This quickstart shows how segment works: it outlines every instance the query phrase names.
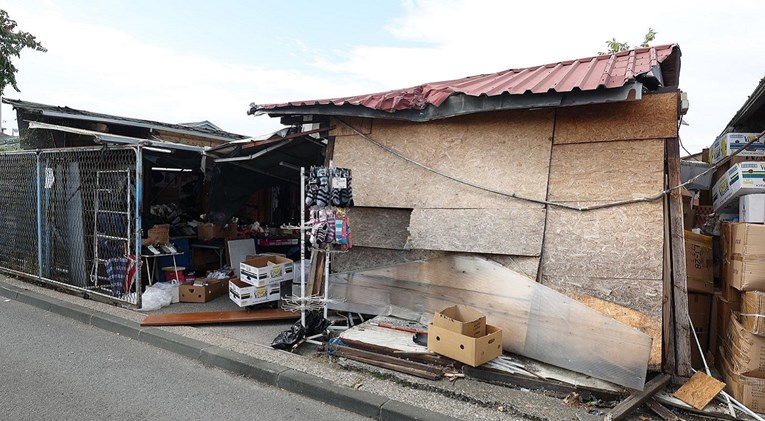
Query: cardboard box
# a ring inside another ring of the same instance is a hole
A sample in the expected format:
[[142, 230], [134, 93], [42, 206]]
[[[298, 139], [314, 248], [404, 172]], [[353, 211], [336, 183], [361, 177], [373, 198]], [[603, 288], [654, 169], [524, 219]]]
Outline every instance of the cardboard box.
[[750, 291], [742, 293], [741, 310], [740, 318], [743, 326], [749, 331], [760, 336], [765, 336], [765, 292], [757, 291]]
[[730, 319], [726, 340], [723, 342], [724, 354], [733, 369], [733, 373], [739, 374], [746, 373], [753, 371], [765, 371], [765, 337], [758, 336], [747, 330], [733, 314]]
[[484, 314], [473, 308], [461, 305], [456, 305], [447, 308], [439, 312], [435, 313], [432, 323], [436, 326], [463, 335], [475, 338], [486, 336], [486, 318]]
[[[212, 300], [224, 294], [228, 288], [228, 279], [216, 279], [200, 278], [193, 282], [184, 283], [179, 286], [179, 302], [196, 303], [204, 303]], [[193, 285], [196, 281], [197, 284], [204, 283], [204, 285]]]
[[[722, 240], [723, 256], [723, 286], [728, 285], [740, 291], [765, 290], [765, 226], [757, 224], [734, 223], [730, 224], [723, 224]], [[724, 295], [729, 293], [723, 289]]]
[[[688, 293], [688, 308], [690, 317], [700, 344], [704, 352], [706, 353], [709, 343], [712, 295], [700, 293]], [[695, 345], [695, 341], [691, 340], [693, 345], [691, 351], [692, 366], [695, 368], [703, 367], [703, 362], [697, 347]]]
[[743, 195], [761, 193], [765, 193], [765, 162], [745, 162], [731, 166], [727, 173], [717, 180], [712, 190], [713, 206], [715, 213], [727, 213], [734, 212], [738, 215], [738, 198]]
[[757, 371], [742, 374], [734, 372], [732, 365], [724, 353], [720, 351], [721, 357], [719, 361], [718, 368], [722, 373], [724, 382], [726, 383], [725, 391], [742, 404], [754, 411], [760, 413], [765, 412], [765, 372]]
[[197, 239], [204, 241], [209, 241], [218, 238], [229, 240], [227, 239], [234, 239], [238, 238], [238, 226], [232, 223], [225, 226], [221, 227], [212, 223], [205, 223], [197, 225]]
[[142, 239], [142, 245], [161, 244], [165, 244], [169, 243], [169, 224], [158, 224], [160, 225], [155, 225], [151, 228], [147, 230], [147, 238]]
[[240, 263], [240, 280], [254, 286], [260, 287], [288, 280], [292, 280], [294, 275], [294, 265], [292, 260], [280, 256], [264, 255], [262, 256], [248, 256], [245, 260]]
[[[710, 163], [714, 164], [726, 157], [731, 155], [745, 144], [759, 135], [758, 133], [729, 133], [721, 135], [717, 138], [710, 148]], [[750, 156], [754, 157], [761, 156], [765, 156], [765, 143], [761, 140], [757, 140], [736, 156]]]
[[443, 327], [431, 323], [428, 327], [428, 350], [448, 357], [474, 367], [479, 366], [501, 355], [502, 355], [502, 330], [492, 325], [485, 325], [486, 335], [477, 338], [464, 335]]
[[739, 197], [739, 222], [746, 223], [755, 223], [760, 224], [765, 223], [765, 194], [750, 194]]
[[685, 242], [687, 281], [687, 288], [689, 292], [700, 292], [710, 294], [714, 292], [713, 262], [712, 237], [694, 233], [690, 231], [684, 231]]
[[229, 281], [229, 298], [239, 306], [241, 307], [268, 302], [277, 301], [281, 298], [281, 283], [276, 283], [258, 287], [242, 281], [238, 279], [233, 279]]

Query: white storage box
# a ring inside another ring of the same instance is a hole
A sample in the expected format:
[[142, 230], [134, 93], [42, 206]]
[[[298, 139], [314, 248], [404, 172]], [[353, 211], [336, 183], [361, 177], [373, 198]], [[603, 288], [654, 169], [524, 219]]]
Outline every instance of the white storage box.
[[[752, 139], [757, 137], [759, 133], [728, 133], [718, 137], [710, 148], [710, 155], [711, 163], [714, 164], [735, 152]], [[736, 156], [765, 156], [765, 143], [760, 138]]]
[[260, 287], [288, 280], [292, 280], [294, 275], [294, 265], [292, 260], [283, 257], [271, 255], [262, 255], [258, 256], [248, 256], [245, 260], [240, 263], [240, 280], [251, 285]]
[[739, 197], [739, 221], [746, 223], [756, 223], [760, 224], [765, 223], [765, 194], [750, 194]]
[[241, 307], [268, 302], [280, 300], [280, 283], [257, 287], [241, 281], [237, 279], [233, 279], [229, 281], [229, 296], [231, 300]]
[[765, 163], [761, 162], [744, 162], [732, 166], [715, 184], [712, 190], [713, 206], [715, 213], [733, 212], [738, 213], [738, 198], [744, 195], [761, 193], [765, 193]]

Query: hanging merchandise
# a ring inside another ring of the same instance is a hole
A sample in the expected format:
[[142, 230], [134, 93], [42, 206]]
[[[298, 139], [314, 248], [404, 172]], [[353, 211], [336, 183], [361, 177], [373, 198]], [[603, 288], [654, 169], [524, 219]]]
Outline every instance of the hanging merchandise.
[[305, 205], [314, 206], [321, 208], [329, 206], [342, 207], [349, 207], [353, 205], [353, 199], [351, 183], [352, 178], [350, 169], [345, 168], [311, 167], [308, 176], [308, 181], [306, 187]]

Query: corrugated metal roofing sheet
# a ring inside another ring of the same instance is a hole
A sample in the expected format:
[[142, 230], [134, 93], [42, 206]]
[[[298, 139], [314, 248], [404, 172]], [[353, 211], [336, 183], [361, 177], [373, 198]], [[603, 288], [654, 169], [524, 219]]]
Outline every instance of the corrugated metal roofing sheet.
[[422, 109], [429, 105], [439, 107], [451, 94], [463, 94], [471, 96], [498, 96], [503, 94], [520, 95], [529, 92], [537, 94], [552, 92], [564, 93], [576, 90], [589, 91], [601, 88], [620, 88], [637, 76], [648, 72], [667, 58], [677, 47], [676, 43], [627, 51], [609, 55], [603, 55], [520, 69], [513, 69], [487, 74], [440, 82], [432, 82], [409, 88], [356, 96], [260, 105], [253, 104], [250, 113], [260, 113], [285, 107], [294, 107], [324, 105], [340, 106], [347, 104], [389, 112], [411, 109]]

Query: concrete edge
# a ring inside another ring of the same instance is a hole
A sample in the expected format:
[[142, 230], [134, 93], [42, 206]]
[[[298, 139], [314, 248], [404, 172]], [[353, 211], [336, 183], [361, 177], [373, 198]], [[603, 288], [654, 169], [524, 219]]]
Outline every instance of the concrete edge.
[[443, 420], [451, 418], [444, 415], [365, 391], [358, 390], [335, 384], [332, 381], [253, 357], [153, 327], [141, 327], [139, 323], [6, 284], [0, 284], [0, 296], [58, 314], [92, 326], [140, 341], [201, 362], [206, 365], [215, 367], [331, 405], [358, 414], [381, 420]]

